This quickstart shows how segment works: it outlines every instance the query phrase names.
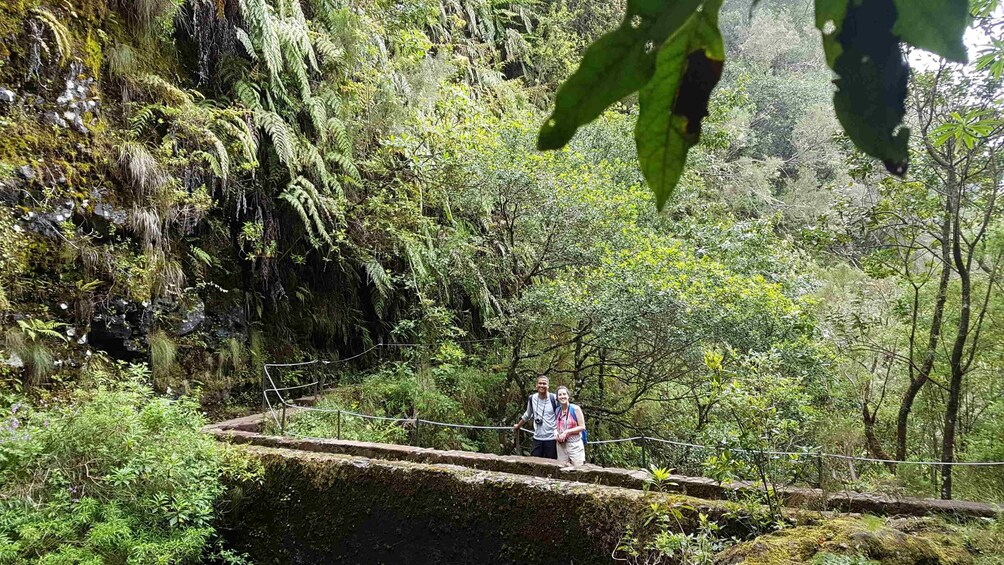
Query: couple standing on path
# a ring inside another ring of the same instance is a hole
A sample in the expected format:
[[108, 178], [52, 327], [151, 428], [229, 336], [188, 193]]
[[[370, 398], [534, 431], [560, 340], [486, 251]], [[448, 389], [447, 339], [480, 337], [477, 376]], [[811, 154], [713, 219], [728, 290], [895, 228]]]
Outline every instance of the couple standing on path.
[[585, 417], [580, 407], [570, 403], [570, 394], [568, 388], [560, 385], [556, 395], [548, 392], [549, 380], [545, 375], [537, 378], [537, 392], [529, 397], [526, 410], [514, 428], [516, 433], [525, 422], [532, 420], [534, 424], [533, 446], [531, 456], [556, 459], [563, 464], [577, 466], [585, 463], [585, 452], [583, 435], [586, 430]]

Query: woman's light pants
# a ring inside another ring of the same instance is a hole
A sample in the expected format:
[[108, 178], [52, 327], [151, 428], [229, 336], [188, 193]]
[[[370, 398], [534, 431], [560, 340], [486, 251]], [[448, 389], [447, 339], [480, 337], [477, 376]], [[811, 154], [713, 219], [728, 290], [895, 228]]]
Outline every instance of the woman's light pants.
[[557, 459], [560, 464], [577, 466], [585, 464], [585, 450], [581, 438], [574, 441], [557, 442]]

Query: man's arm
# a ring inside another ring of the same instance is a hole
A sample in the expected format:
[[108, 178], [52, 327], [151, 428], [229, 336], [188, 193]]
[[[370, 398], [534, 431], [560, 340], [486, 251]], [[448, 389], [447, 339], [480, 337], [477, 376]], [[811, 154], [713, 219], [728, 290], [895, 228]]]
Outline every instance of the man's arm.
[[532, 400], [528, 398], [527, 403], [527, 407], [524, 413], [520, 418], [518, 422], [513, 426], [514, 431], [518, 430], [531, 416], [531, 404]]

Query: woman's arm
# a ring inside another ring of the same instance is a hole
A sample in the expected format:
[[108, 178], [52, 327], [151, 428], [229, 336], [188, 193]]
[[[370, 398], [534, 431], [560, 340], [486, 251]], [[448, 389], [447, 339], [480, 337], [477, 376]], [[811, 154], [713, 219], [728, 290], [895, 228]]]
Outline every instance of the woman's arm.
[[575, 410], [576, 422], [576, 426], [565, 431], [569, 435], [584, 431], [586, 428], [586, 422], [584, 414], [580, 406], [576, 405], [573, 405]]

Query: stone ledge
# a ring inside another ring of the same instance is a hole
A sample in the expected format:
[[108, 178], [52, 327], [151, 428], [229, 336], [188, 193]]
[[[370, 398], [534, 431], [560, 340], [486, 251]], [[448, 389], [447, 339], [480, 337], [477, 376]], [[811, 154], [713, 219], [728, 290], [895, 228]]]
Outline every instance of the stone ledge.
[[591, 564], [610, 563], [610, 556], [628, 526], [645, 528], [653, 502], [679, 509], [678, 525], [684, 531], [696, 531], [702, 514], [722, 525], [723, 530], [742, 535], [742, 525], [727, 514], [725, 503], [682, 496], [476, 469], [463, 466], [390, 460], [280, 448], [244, 446], [247, 451], [262, 462], [265, 470], [263, 479], [231, 486], [232, 500], [222, 508], [220, 528], [230, 547], [246, 553], [257, 563], [396, 563], [405, 564], [562, 563]]

